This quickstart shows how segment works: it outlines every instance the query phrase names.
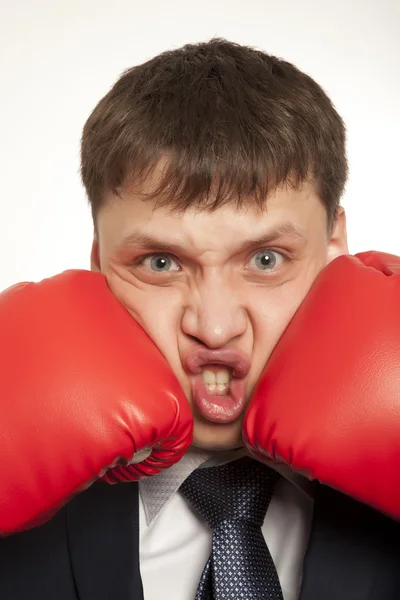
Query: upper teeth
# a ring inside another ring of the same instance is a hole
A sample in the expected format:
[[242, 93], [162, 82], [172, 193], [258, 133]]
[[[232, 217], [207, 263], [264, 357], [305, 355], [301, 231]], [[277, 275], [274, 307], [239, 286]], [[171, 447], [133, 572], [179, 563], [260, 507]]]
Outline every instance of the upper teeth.
[[229, 370], [225, 368], [222, 368], [216, 372], [206, 369], [202, 373], [204, 382], [208, 385], [222, 385], [224, 386], [230, 383], [230, 374]]

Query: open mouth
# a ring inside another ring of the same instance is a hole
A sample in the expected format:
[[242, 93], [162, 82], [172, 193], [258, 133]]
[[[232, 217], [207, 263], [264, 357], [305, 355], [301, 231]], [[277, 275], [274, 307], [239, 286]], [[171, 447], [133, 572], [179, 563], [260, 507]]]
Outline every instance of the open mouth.
[[193, 346], [183, 358], [183, 365], [190, 378], [192, 390], [193, 406], [204, 419], [217, 423], [230, 423], [239, 418], [245, 407], [245, 378], [250, 370], [251, 362], [249, 357], [241, 350], [234, 348], [209, 349], [204, 347]]
[[243, 411], [245, 403], [245, 397], [244, 382], [243, 378], [237, 378], [233, 376], [232, 369], [218, 365], [204, 365], [200, 373], [191, 377], [193, 402], [199, 413], [207, 420], [217, 423], [230, 423], [236, 420]]

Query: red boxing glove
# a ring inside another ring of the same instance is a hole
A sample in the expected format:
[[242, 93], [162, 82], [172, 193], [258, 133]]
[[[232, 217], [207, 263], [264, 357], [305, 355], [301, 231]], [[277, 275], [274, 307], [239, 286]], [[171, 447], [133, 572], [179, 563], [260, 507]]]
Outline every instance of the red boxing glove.
[[[112, 294], [103, 275], [82, 271], [69, 271], [38, 283], [19, 284], [0, 294], [1, 385], [0, 458], [0, 535], [29, 528], [47, 520], [72, 496], [103, 476], [109, 482], [139, 479], [142, 475], [151, 475], [169, 467], [181, 458], [192, 441], [192, 416], [186, 397], [165, 359], [150, 339]], [[152, 453], [139, 464], [130, 464], [141, 456], [149, 448]]]
[[396, 519], [400, 519], [400, 258], [382, 253], [369, 252], [351, 256], [343, 256], [326, 265], [279, 341], [256, 388], [245, 417], [243, 434], [246, 445], [256, 458], [286, 463], [295, 471], [317, 480], [378, 509]]

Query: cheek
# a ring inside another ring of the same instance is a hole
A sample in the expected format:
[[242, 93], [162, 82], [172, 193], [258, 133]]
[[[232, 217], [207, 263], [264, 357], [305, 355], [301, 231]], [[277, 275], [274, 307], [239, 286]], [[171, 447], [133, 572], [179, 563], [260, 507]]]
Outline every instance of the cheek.
[[182, 301], [177, 295], [175, 290], [140, 284], [136, 284], [129, 280], [124, 279], [123, 275], [114, 273], [106, 275], [109, 286], [112, 292], [153, 341], [170, 364], [175, 374], [179, 375], [180, 361], [178, 347], [177, 334], [180, 326]]
[[[253, 296], [251, 310], [251, 318], [253, 330], [253, 379], [257, 380], [277, 343], [306, 295], [310, 287], [312, 282], [289, 282], [282, 286], [273, 290], [259, 289]], [[250, 383], [254, 384], [255, 380]]]
[[305, 293], [301, 293], [297, 290], [293, 290], [290, 285], [286, 285], [279, 288], [266, 291], [261, 290], [253, 299], [251, 311], [254, 335], [254, 340], [261, 342], [265, 345], [273, 347], [289, 323], [304, 298]]

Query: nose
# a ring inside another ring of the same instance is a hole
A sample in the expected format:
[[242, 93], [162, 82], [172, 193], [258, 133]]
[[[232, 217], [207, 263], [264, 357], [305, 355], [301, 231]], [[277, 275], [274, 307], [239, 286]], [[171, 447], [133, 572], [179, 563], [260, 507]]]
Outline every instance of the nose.
[[244, 334], [248, 326], [248, 319], [246, 310], [241, 304], [239, 296], [232, 288], [222, 284], [216, 277], [213, 281], [209, 280], [202, 282], [201, 286], [197, 286], [196, 290], [189, 293], [189, 297], [185, 303], [182, 321], [182, 330], [186, 335], [196, 338], [200, 342], [210, 348], [220, 348], [226, 346], [234, 339]]

